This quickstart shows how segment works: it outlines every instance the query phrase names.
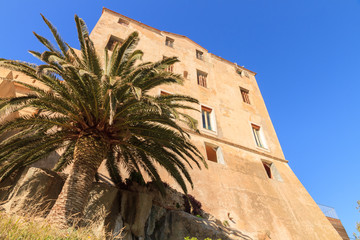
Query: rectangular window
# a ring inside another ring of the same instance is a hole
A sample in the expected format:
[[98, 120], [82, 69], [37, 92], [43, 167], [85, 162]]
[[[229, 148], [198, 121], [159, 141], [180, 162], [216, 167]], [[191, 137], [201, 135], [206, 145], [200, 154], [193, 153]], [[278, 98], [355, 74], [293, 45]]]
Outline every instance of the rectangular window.
[[198, 85], [202, 86], [203, 87], [207, 88], [207, 73], [197, 70], [197, 81]]
[[203, 52], [202, 52], [198, 50], [196, 50], [196, 58], [200, 60], [203, 60]]
[[242, 88], [240, 88], [241, 93], [243, 101], [244, 102], [248, 104], [250, 104], [249, 94], [249, 90]]
[[114, 50], [116, 45], [119, 44], [120, 46], [123, 42], [123, 40], [117, 37], [113, 36], [111, 36], [106, 46], [106, 49], [110, 50], [108, 51], [112, 51]]
[[260, 127], [256, 125], [252, 124], [252, 129], [255, 140], [257, 146], [262, 148], [266, 148], [264, 144], [260, 130]]
[[204, 129], [213, 130], [212, 117], [212, 109], [208, 108], [204, 106], [201, 106], [202, 119], [203, 127]]
[[173, 47], [174, 43], [174, 39], [167, 37], [166, 36], [165, 44], [166, 46]]
[[205, 145], [207, 160], [223, 164], [225, 164], [222, 152], [220, 147], [213, 144], [207, 143], [205, 141]]
[[[174, 67], [173, 65], [169, 65], [165, 70], [166, 72], [170, 72], [173, 73]], [[163, 55], [163, 59], [166, 59], [168, 57], [164, 56]]]
[[119, 17], [118, 23], [123, 25], [127, 25], [125, 26], [129, 25], [129, 22], [127, 20], [120, 18]]

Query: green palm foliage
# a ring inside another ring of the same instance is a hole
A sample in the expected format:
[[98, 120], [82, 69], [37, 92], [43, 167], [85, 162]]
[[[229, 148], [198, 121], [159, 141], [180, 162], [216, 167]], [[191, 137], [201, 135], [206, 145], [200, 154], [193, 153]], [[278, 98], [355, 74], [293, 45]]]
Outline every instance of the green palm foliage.
[[117, 45], [112, 53], [105, 50], [105, 59], [101, 61], [82, 19], [75, 15], [75, 19], [80, 45], [80, 53], [72, 48], [63, 40], [50, 22], [44, 16], [43, 18], [55, 38], [57, 47], [51, 44], [49, 40], [35, 33], [36, 38], [48, 49], [43, 52], [30, 51], [30, 53], [42, 61], [42, 66], [17, 61], [1, 59], [0, 66], [20, 72], [42, 83], [46, 88], [36, 87], [19, 81], [15, 81], [31, 90], [30, 94], [19, 97], [0, 99], [0, 116], [27, 108], [35, 109], [36, 114], [23, 116], [0, 124], [0, 135], [11, 131], [16, 133], [0, 142], [0, 180], [2, 180], [15, 170], [41, 160], [55, 150], [65, 149], [54, 170], [60, 171], [73, 162], [72, 169], [57, 202], [50, 213], [52, 219], [63, 214], [59, 221], [66, 225], [71, 224], [70, 215], [81, 213], [85, 201], [78, 198], [86, 198], [97, 170], [102, 161], [106, 158], [106, 166], [113, 181], [118, 184], [123, 181], [119, 165], [129, 173], [145, 174], [155, 182], [161, 191], [165, 190], [158, 171], [159, 166], [165, 168], [186, 193], [186, 181], [193, 185], [187, 168], [193, 163], [200, 168], [199, 160], [206, 164], [198, 149], [190, 141], [190, 137], [180, 126], [183, 121], [192, 129], [196, 129], [196, 121], [182, 110], [194, 110], [194, 104], [199, 104], [196, 99], [183, 95], [155, 96], [148, 94], [151, 89], [166, 84], [180, 84], [183, 80], [180, 75], [166, 72], [165, 68], [179, 61], [176, 57], [167, 58], [157, 62], [140, 62], [144, 52], [135, 49], [139, 40], [137, 32], [132, 33], [123, 44]]

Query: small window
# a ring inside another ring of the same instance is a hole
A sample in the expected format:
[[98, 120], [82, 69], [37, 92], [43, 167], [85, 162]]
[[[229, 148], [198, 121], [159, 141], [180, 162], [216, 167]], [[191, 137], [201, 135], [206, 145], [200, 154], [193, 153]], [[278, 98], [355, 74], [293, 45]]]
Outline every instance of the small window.
[[188, 73], [189, 72], [185, 71], [183, 73], [184, 78], [187, 79], [188, 79]]
[[174, 39], [167, 37], [166, 36], [165, 44], [166, 46], [173, 47], [174, 45]]
[[117, 37], [113, 36], [111, 36], [106, 46], [106, 49], [110, 50], [108, 51], [112, 51], [114, 50], [116, 45], [119, 44], [120, 46], [123, 42], [123, 40]]
[[202, 124], [203, 128], [208, 130], [215, 131], [214, 120], [214, 114], [212, 109], [204, 106], [201, 106], [202, 122]]
[[263, 138], [263, 135], [261, 131], [260, 127], [254, 124], [250, 124], [252, 125], [252, 130], [256, 144], [257, 146], [262, 148], [266, 148], [265, 142]]
[[126, 19], [119, 18], [118, 22], [119, 24], [126, 25], [126, 26], [129, 25], [129, 21], [125, 20]]
[[267, 174], [267, 175], [269, 178], [273, 178], [271, 170], [271, 165], [273, 164], [269, 163], [263, 161], [262, 163]]
[[203, 60], [203, 52], [202, 52], [198, 50], [196, 50], [196, 58], [200, 60]]
[[205, 146], [206, 150], [207, 160], [223, 164], [225, 163], [224, 160], [222, 152], [220, 147], [217, 146], [213, 144], [207, 143], [205, 141]]
[[[170, 72], [173, 73], [174, 67], [173, 65], [174, 64], [170, 65], [165, 69], [166, 72]], [[163, 55], [163, 59], [166, 59], [168, 57], [164, 56]]]
[[198, 85], [202, 86], [203, 87], [207, 88], [207, 73], [197, 70], [197, 81]]
[[269, 179], [275, 179], [282, 182], [283, 180], [274, 163], [272, 163], [268, 161], [262, 160], [262, 164]]
[[240, 88], [241, 93], [243, 101], [244, 102], [248, 104], [250, 104], [249, 94], [249, 90], [242, 88]]

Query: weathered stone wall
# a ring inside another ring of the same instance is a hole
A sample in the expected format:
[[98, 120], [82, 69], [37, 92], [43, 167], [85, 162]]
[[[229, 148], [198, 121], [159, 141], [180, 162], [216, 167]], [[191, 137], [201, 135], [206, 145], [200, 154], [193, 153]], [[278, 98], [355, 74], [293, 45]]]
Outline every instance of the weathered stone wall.
[[[240, 75], [236, 72], [236, 65], [210, 53], [205, 49], [186, 37], [159, 30], [125, 17], [105, 8], [102, 15], [90, 35], [101, 55], [111, 35], [124, 40], [132, 31], [138, 31], [140, 35], [139, 49], [143, 50], [145, 54], [142, 61], [155, 61], [160, 60], [164, 57], [177, 56], [181, 62], [174, 65], [174, 72], [180, 74], [187, 70], [188, 76], [183, 86], [163, 86], [152, 93], [159, 94], [161, 89], [171, 93], [187, 94], [199, 99], [200, 103], [212, 108], [215, 114], [217, 128], [215, 132], [202, 128], [201, 114], [194, 112], [190, 113], [199, 121], [201, 135], [192, 134], [192, 139], [206, 157], [205, 142], [213, 144], [221, 148], [223, 154], [224, 164], [208, 161], [209, 169], [201, 171], [195, 169], [190, 171], [196, 188], [190, 193], [196, 196], [203, 204], [204, 209], [210, 212], [223, 221], [228, 222], [230, 226], [245, 230], [253, 233], [263, 240], [267, 235], [273, 239], [341, 239], [292, 171], [286, 161], [256, 81], [254, 73], [248, 70], [248, 76]], [[252, 132], [251, 124], [255, 124], [261, 127], [267, 147], [263, 148], [257, 147]], [[269, 179], [263, 166], [262, 161], [270, 162], [275, 166], [278, 178]], [[207, 73], [207, 89], [197, 84], [197, 69]], [[243, 102], [239, 87], [249, 90], [250, 104]], [[167, 36], [175, 40], [173, 47], [165, 46], [165, 40]], [[162, 176], [173, 186], [177, 187], [167, 173], [163, 172]], [[196, 59], [196, 50], [203, 51], [203, 60]], [[127, 20], [128, 25], [118, 23], [119, 18]]]

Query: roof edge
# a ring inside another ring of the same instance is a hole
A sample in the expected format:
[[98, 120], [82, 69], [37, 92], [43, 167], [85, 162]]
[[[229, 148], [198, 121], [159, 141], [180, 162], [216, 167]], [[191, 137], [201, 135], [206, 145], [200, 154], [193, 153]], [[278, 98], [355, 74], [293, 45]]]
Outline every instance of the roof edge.
[[241, 66], [237, 65], [237, 63], [232, 62], [210, 52], [205, 48], [200, 45], [188, 37], [183, 35], [178, 34], [166, 31], [163, 31], [150, 26], [143, 23], [134, 19], [128, 17], [112, 10], [105, 7], [103, 7], [102, 12], [102, 14], [106, 11], [120, 16], [130, 21], [148, 29], [156, 32], [159, 34], [163, 33], [167, 34], [171, 34], [176, 36], [184, 38], [190, 41], [208, 52], [212, 57], [216, 58], [221, 61], [225, 62], [229, 64], [234, 65], [235, 68], [239, 68], [247, 71], [253, 74], [254, 76], [258, 74], [257, 73], [246, 68]]

